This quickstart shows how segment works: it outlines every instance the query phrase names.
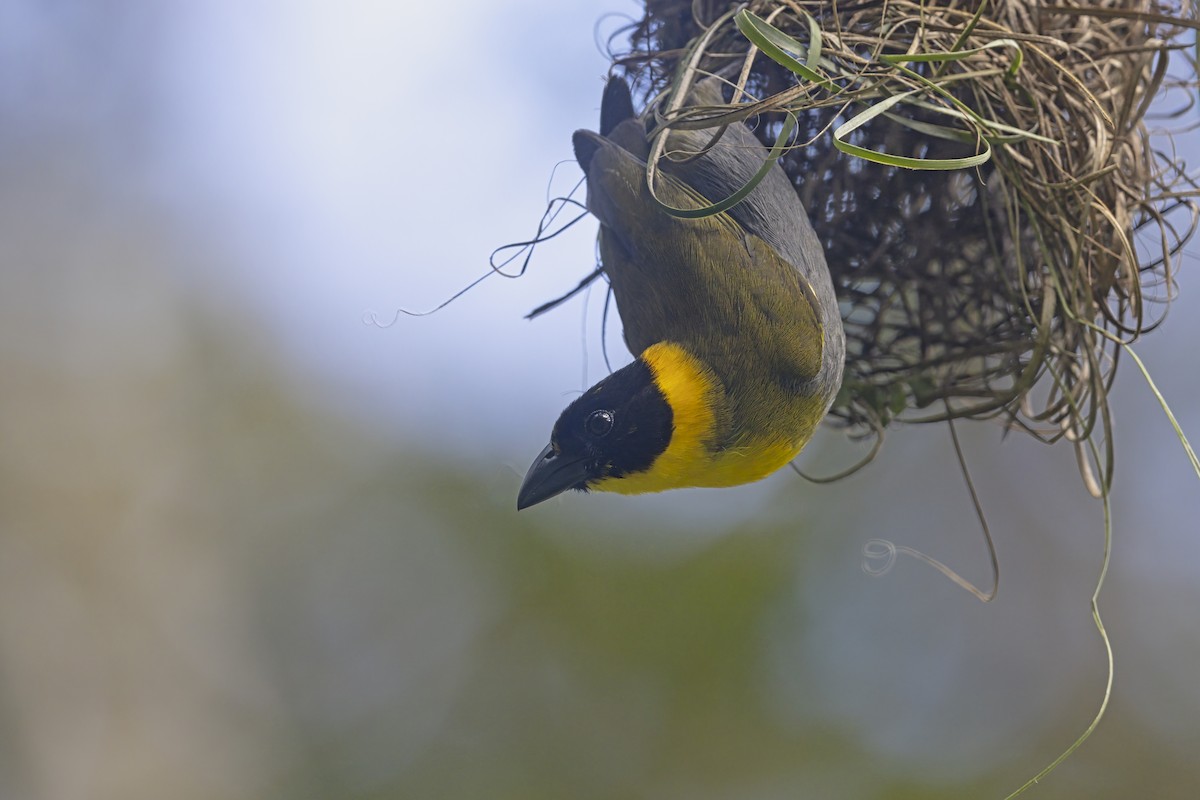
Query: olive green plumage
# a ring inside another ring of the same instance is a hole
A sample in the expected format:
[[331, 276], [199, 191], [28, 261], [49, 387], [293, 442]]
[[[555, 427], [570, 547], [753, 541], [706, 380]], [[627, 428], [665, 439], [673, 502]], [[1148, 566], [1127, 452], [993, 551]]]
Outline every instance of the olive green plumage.
[[[643, 123], [635, 117], [627, 84], [615, 78], [605, 87], [599, 134], [580, 130], [574, 136], [575, 155], [588, 180], [588, 208], [600, 221], [599, 241], [602, 265], [612, 287], [628, 347], [637, 359], [584, 393], [561, 414], [548, 445], [534, 462], [517, 497], [520, 509], [572, 488], [634, 493], [692, 486], [729, 486], [760, 479], [787, 463], [806, 444], [841, 385], [845, 343], [838, 307], [822, 249], [797, 194], [781, 169], [774, 164], [747, 197], [728, 211], [693, 219], [674, 217], [655, 202], [647, 185], [646, 164], [650, 149]], [[700, 209], [740, 191], [769, 156], [744, 124], [731, 124], [714, 144], [711, 131], [671, 132], [656, 185], [658, 199], [674, 208]], [[692, 106], [721, 104], [720, 83], [711, 78], [698, 84], [687, 98]]]

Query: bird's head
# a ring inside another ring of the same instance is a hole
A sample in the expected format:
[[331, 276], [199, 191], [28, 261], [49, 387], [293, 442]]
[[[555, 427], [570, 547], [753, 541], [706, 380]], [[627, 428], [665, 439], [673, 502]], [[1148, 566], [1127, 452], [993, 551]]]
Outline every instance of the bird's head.
[[753, 460], [738, 458], [734, 469], [714, 469], [712, 448], [727, 415], [724, 387], [708, 366], [682, 346], [666, 340], [647, 347], [636, 360], [596, 384], [565, 409], [554, 426], [551, 442], [533, 463], [519, 491], [517, 505], [520, 510], [570, 489], [605, 491], [633, 494], [693, 486], [735, 485], [762, 477], [766, 472], [750, 475], [744, 468]]
[[649, 471], [655, 461], [669, 447], [674, 426], [673, 409], [655, 379], [655, 374], [645, 360], [637, 359], [594, 385], [565, 409], [554, 426], [550, 443], [537, 457], [527, 474], [518, 494], [517, 509], [526, 508], [570, 489], [581, 490], [610, 488], [612, 482], [628, 476]]

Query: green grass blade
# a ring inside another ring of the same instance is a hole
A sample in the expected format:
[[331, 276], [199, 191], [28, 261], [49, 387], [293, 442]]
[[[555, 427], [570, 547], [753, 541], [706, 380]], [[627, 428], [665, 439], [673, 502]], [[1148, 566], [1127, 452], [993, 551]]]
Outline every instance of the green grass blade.
[[[779, 30], [751, 12], [742, 9], [734, 18], [736, 25], [741, 33], [771, 59], [785, 68], [805, 79], [831, 90], [837, 89], [833, 82], [815, 69], [820, 53], [819, 37], [815, 44], [816, 58], [808, 47]], [[815, 24], [809, 29], [814, 30]], [[797, 54], [792, 56], [789, 52]]]
[[1015, 53], [1012, 61], [1005, 72], [1010, 76], [1014, 76], [1023, 62], [1023, 50], [1015, 40], [1005, 38], [991, 41], [979, 47], [949, 52], [931, 53], [895, 54], [882, 54], [878, 58], [885, 63], [896, 65], [904, 63], [943, 63], [961, 61], [973, 55], [981, 53], [991, 49], [1005, 47], [1013, 49]]
[[1127, 343], [1123, 348], [1124, 352], [1128, 353], [1138, 367], [1176, 434], [1198, 478], [1200, 478], [1200, 460], [1170, 408], [1166, 400], [1152, 379], [1148, 370], [1142, 361]]
[[654, 176], [658, 170], [648, 168], [648, 179], [652, 199], [659, 208], [674, 217], [686, 219], [696, 219], [724, 212], [741, 202], [761, 181], [781, 156], [797, 125], [797, 120], [794, 114], [788, 113], [785, 118], [779, 135], [763, 163], [754, 175], [749, 179], [745, 185], [725, 199], [704, 207], [695, 209], [681, 209], [663, 203], [654, 192]]
[[970, 156], [947, 159], [930, 159], [893, 155], [851, 144], [845, 140], [848, 135], [871, 120], [886, 112], [894, 106], [904, 101], [921, 90], [910, 90], [887, 98], [871, 106], [835, 128], [833, 132], [834, 144], [842, 152], [880, 164], [917, 170], [949, 170], [970, 168], [987, 162], [991, 156], [991, 145], [983, 139], [983, 151]]

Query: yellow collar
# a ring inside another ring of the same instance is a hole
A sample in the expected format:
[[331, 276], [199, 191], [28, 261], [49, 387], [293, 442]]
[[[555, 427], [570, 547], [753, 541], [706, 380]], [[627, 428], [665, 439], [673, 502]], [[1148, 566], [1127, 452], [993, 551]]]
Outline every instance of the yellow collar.
[[645, 349], [640, 357], [651, 369], [656, 384], [672, 409], [673, 431], [667, 447], [646, 471], [602, 479], [590, 485], [593, 490], [632, 494], [686, 487], [720, 487], [737, 485], [758, 480], [775, 471], [796, 456], [801, 446], [787, 438], [737, 441], [732, 447], [718, 447], [725, 432], [717, 427], [728, 423], [729, 408], [722, 382], [706, 364], [681, 346], [671, 342], [659, 342]]

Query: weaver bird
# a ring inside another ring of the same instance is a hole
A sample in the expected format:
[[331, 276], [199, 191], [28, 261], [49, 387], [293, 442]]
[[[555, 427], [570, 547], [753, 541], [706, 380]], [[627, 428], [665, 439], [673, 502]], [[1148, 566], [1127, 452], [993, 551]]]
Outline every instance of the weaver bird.
[[[636, 117], [627, 83], [615, 77], [608, 82], [602, 98], [599, 134], [582, 129], [573, 135], [574, 153], [587, 178], [587, 208], [600, 221], [599, 246], [602, 268], [609, 281], [634, 361], [599, 381], [565, 409], [554, 426], [549, 445], [537, 456], [518, 493], [517, 506], [521, 510], [569, 489], [637, 493], [688, 487], [724, 487], [756, 481], [779, 469], [799, 454], [828, 410], [841, 383], [846, 345], [838, 305], [822, 248], [793, 185], [777, 162], [748, 196], [727, 211], [695, 219], [673, 217], [656, 204], [647, 186], [646, 163], [650, 150], [645, 124]], [[725, 199], [747, 183], [769, 156], [744, 123], [734, 122], [710, 148], [714, 130], [671, 131], [655, 187], [658, 198], [671, 207], [699, 209]], [[723, 105], [720, 83], [712, 78], [699, 82], [687, 98], [692, 106]]]

